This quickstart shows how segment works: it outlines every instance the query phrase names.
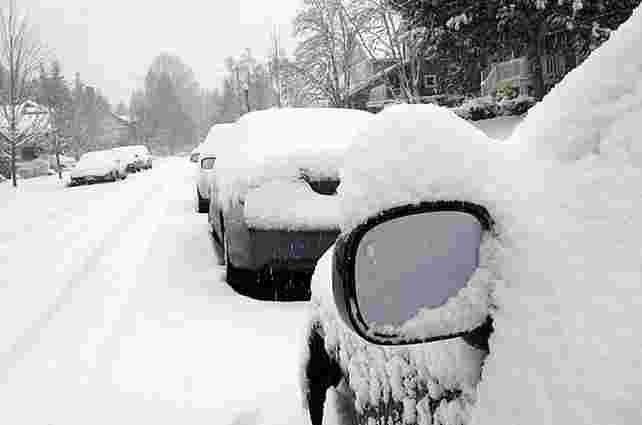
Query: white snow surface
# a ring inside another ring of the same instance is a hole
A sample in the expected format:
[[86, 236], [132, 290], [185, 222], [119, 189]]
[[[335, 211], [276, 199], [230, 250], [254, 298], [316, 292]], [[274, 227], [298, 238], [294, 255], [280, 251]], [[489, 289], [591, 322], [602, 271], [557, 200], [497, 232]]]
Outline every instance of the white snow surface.
[[[277, 179], [291, 180], [300, 176], [301, 170], [305, 170], [309, 175], [335, 177], [343, 163], [345, 151], [355, 135], [369, 122], [373, 115], [364, 111], [324, 108], [286, 108], [253, 112], [245, 115], [237, 122], [238, 127], [235, 131], [239, 147], [228, 154], [217, 164], [218, 182], [220, 189], [221, 200], [224, 205], [244, 199], [248, 190], [259, 186], [264, 182]], [[273, 201], [278, 205], [287, 204], [289, 194], [285, 193]]]
[[[321, 195], [313, 191], [307, 183], [301, 179], [289, 180], [278, 179], [266, 182], [260, 186], [249, 191], [245, 197], [244, 212], [245, 221], [248, 227], [261, 229], [306, 230], [339, 230], [340, 212], [337, 196]], [[287, 199], [284, 198], [283, 194], [287, 194]]]
[[56, 424], [257, 424], [306, 424], [298, 390], [296, 370], [302, 325], [307, 313], [307, 303], [281, 303], [259, 302], [238, 295], [224, 282], [224, 271], [209, 236], [206, 218], [194, 212], [192, 166], [182, 158], [158, 160], [152, 171], [134, 174], [124, 181], [69, 188], [52, 176], [21, 181], [17, 191], [7, 184], [0, 185], [0, 398], [2, 402], [0, 423], [27, 425]]

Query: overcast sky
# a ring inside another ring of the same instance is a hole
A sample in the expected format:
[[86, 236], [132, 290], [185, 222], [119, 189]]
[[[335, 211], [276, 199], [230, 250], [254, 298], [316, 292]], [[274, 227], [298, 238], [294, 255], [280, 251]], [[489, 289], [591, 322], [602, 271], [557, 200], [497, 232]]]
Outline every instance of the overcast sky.
[[141, 86], [144, 75], [153, 58], [162, 51], [176, 54], [193, 69], [202, 87], [218, 87], [224, 70], [224, 59], [229, 56], [237, 56], [248, 46], [256, 57], [264, 57], [270, 49], [270, 31], [275, 25], [279, 30], [283, 45], [290, 54], [294, 46], [291, 22], [300, 4], [301, 0], [102, 0], [18, 0], [18, 7], [26, 12], [46, 46], [60, 61], [66, 76], [70, 78], [78, 71], [85, 82], [100, 89], [114, 105], [121, 100], [128, 104], [131, 90]]

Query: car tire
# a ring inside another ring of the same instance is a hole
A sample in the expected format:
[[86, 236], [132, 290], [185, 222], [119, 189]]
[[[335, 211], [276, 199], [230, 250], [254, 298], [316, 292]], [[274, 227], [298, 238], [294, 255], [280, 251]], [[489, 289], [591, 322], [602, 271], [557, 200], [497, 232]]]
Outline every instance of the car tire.
[[209, 200], [202, 198], [198, 189], [197, 190], [197, 212], [200, 213], [208, 213], [209, 211]]

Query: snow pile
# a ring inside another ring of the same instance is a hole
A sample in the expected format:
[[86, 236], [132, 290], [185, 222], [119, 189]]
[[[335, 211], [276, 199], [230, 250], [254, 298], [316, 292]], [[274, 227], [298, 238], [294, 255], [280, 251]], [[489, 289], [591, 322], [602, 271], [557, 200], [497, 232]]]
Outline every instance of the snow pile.
[[[317, 194], [308, 185], [305, 181], [297, 179], [295, 180], [275, 180], [267, 182], [259, 187], [248, 192], [245, 198], [244, 213], [246, 223], [249, 228], [299, 230], [338, 230], [340, 219], [339, 203], [337, 197]], [[283, 202], [274, 202], [281, 199], [283, 194], [287, 194], [287, 200]]]
[[595, 51], [583, 64], [568, 74], [563, 81], [556, 85], [541, 103], [531, 109], [527, 118], [512, 136], [515, 143], [524, 145], [527, 150], [541, 157], [553, 157], [565, 161], [575, 160], [591, 153], [606, 153], [610, 155], [626, 155], [639, 166], [641, 165], [639, 134], [639, 120], [642, 116], [642, 54], [640, 48], [642, 37], [642, 12], [639, 7], [628, 21], [619, 28], [603, 46]]
[[[244, 199], [248, 189], [260, 186], [263, 182], [275, 179], [287, 179], [298, 178], [303, 170], [308, 174], [336, 178], [343, 161], [346, 148], [350, 145], [354, 135], [371, 119], [372, 115], [363, 111], [323, 108], [325, 109], [307, 108], [303, 109], [274, 109], [246, 114], [239, 120], [235, 138], [237, 146], [217, 164], [218, 178], [223, 206]], [[289, 194], [283, 194], [273, 201], [282, 205], [287, 203]]]
[[342, 230], [347, 232], [377, 213], [390, 208], [427, 201], [448, 200], [466, 201], [484, 205], [493, 216], [496, 203], [494, 189], [501, 177], [506, 147], [487, 137], [483, 132], [445, 108], [432, 105], [399, 105], [385, 110], [372, 119], [367, 130], [356, 136], [354, 145], [346, 154], [346, 165], [342, 172], [342, 183], [339, 189], [343, 218]]

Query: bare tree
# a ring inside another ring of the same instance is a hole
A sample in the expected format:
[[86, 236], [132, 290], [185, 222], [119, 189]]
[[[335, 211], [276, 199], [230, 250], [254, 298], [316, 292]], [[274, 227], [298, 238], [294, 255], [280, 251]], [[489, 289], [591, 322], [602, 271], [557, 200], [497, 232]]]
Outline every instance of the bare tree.
[[357, 34], [346, 13], [341, 0], [303, 0], [304, 7], [296, 16], [294, 22], [294, 34], [302, 40], [297, 47], [295, 54], [296, 59], [291, 65], [291, 71], [296, 73], [306, 83], [305, 90], [309, 92], [309, 97], [326, 100], [331, 106], [342, 107], [347, 106], [347, 95], [350, 91], [353, 57], [358, 46]]
[[390, 7], [390, 0], [345, 0], [341, 4], [353, 30], [357, 37], [361, 47], [372, 61], [383, 58], [394, 64], [394, 71], [386, 73], [382, 78], [389, 80], [392, 75], [396, 76], [400, 91], [394, 95], [408, 103], [420, 103], [419, 88], [423, 63], [429, 55], [432, 44], [432, 29], [401, 18], [400, 14]]
[[21, 16], [16, 7], [15, 1], [11, 0], [6, 8], [0, 11], [0, 67], [2, 71], [0, 93], [0, 138], [2, 142], [3, 151], [11, 156], [11, 170], [13, 181], [13, 186], [17, 187], [16, 172], [16, 160], [17, 148], [39, 136], [48, 115], [41, 113], [28, 102], [33, 82], [36, 78], [39, 66], [44, 59], [44, 49], [36, 37], [26, 16]]

